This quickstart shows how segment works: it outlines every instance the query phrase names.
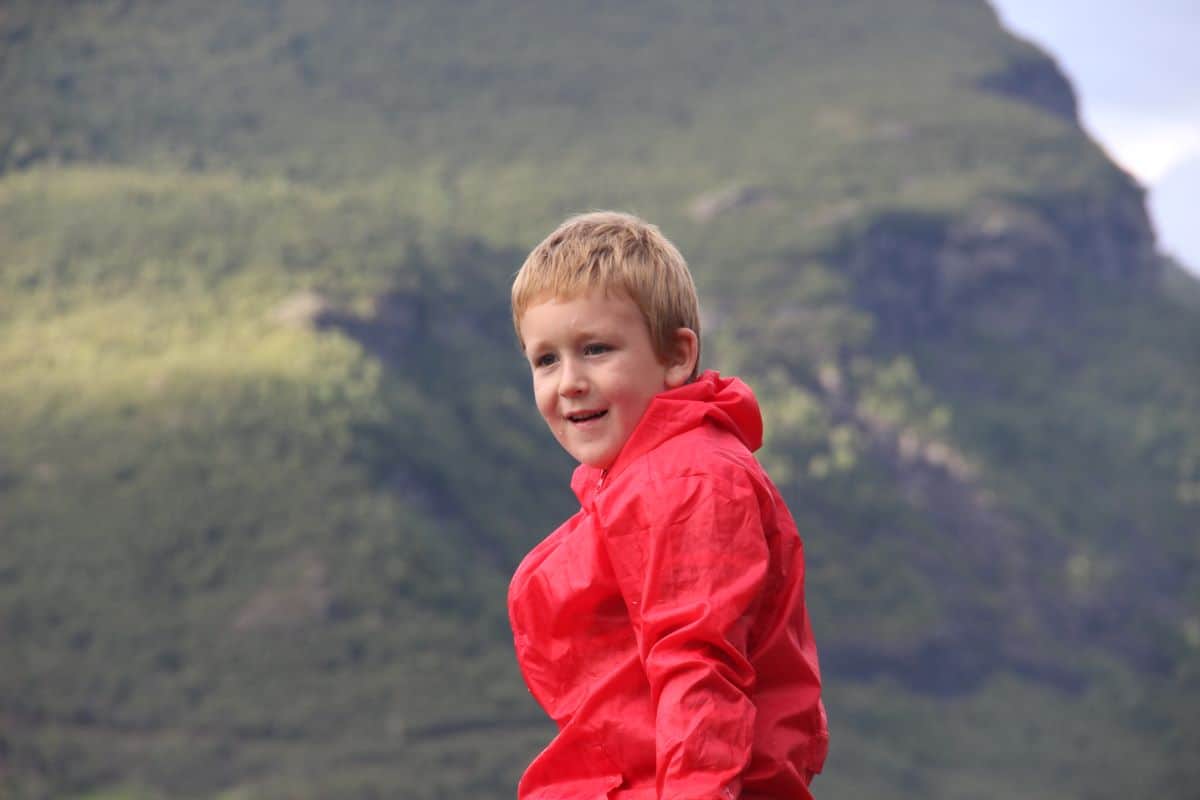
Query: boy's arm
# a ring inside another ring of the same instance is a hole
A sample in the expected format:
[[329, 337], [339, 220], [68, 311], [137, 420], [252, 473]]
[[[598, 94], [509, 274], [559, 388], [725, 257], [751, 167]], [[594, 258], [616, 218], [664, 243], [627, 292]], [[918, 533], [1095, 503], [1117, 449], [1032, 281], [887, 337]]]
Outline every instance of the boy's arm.
[[741, 775], [750, 762], [756, 710], [750, 698], [756, 675], [747, 655], [747, 639], [768, 568], [769, 556], [754, 487], [748, 475], [740, 472], [732, 477], [693, 475], [668, 479], [661, 491], [639, 495], [637, 512], [624, 517], [632, 523], [612, 525], [605, 542], [631, 618], [656, 711], [656, 763], [658, 795], [661, 800], [691, 800], [740, 797]]

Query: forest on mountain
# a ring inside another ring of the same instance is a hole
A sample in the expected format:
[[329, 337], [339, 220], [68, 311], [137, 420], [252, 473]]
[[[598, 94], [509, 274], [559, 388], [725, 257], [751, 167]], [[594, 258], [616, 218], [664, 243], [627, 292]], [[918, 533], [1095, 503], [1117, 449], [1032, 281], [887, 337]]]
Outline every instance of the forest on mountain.
[[824, 798], [1193, 798], [1200, 779], [1200, 282], [1157, 252], [1142, 190], [1079, 127], [1073, 91], [1048, 55], [1005, 32], [985, 0], [842, 0], [836, 3], [534, 0], [251, 0], [229, 5], [160, 0], [12, 0], [0, 14], [0, 797], [83, 800], [514, 797], [518, 774], [553, 733], [517, 674], [505, 609], [506, 584], [519, 559], [573, 509], [569, 462], [538, 419], [511, 327], [507, 288], [526, 251], [569, 212], [621, 207], [653, 219], [687, 256], [701, 291], [705, 366], [746, 379], [764, 406], [767, 446], [758, 454], [786, 496], [806, 545], [809, 607], [821, 654], [833, 742], [814, 794]]

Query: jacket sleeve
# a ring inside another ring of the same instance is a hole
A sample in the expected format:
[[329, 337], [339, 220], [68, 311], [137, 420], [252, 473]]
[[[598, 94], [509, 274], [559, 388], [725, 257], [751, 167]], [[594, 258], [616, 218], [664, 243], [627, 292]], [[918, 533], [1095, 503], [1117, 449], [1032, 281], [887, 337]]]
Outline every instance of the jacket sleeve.
[[749, 476], [739, 471], [732, 476], [688, 475], [656, 481], [655, 490], [639, 492], [636, 507], [605, 532], [606, 547], [629, 612], [655, 709], [656, 773], [659, 800], [709, 800], [741, 797], [741, 775], [751, 760], [756, 709], [750, 699], [756, 675], [748, 657], [748, 635], [767, 572], [769, 556], [754, 486]]

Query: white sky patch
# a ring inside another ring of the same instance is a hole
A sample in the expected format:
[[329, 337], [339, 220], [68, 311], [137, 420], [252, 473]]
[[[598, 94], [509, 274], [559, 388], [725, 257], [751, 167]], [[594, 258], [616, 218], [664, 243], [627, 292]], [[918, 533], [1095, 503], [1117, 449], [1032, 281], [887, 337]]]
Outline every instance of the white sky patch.
[[1084, 115], [1085, 126], [1105, 147], [1113, 158], [1143, 183], [1151, 186], [1158, 182], [1174, 168], [1200, 154], [1200, 121], [1191, 121], [1184, 119], [1156, 118], [1117, 107], [1091, 107]]

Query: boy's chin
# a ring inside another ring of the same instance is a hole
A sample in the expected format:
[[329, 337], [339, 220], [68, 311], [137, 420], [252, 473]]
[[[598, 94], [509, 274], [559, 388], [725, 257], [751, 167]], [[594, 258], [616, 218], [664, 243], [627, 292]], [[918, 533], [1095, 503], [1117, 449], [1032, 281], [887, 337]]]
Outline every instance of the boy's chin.
[[581, 465], [595, 469], [604, 470], [608, 469], [614, 459], [576, 458], [574, 459]]
[[614, 447], [611, 442], [585, 441], [580, 441], [569, 436], [558, 436], [556, 431], [556, 439], [560, 445], [578, 465], [606, 471], [616, 460], [625, 442], [618, 447]]
[[576, 452], [569, 450], [567, 451], [580, 465], [601, 470], [607, 470], [616, 459], [616, 454], [602, 453]]

